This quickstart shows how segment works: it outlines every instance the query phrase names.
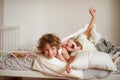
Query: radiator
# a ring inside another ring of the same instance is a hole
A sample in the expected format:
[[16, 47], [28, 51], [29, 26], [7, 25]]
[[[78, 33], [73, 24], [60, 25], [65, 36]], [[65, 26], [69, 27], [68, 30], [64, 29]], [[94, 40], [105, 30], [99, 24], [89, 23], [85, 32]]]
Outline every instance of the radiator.
[[0, 27], [0, 51], [12, 51], [17, 50], [19, 43], [19, 27]]

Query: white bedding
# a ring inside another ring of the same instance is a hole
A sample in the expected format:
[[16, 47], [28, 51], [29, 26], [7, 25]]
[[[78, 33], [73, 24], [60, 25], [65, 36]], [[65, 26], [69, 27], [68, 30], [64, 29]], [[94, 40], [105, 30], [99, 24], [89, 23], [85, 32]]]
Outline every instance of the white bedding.
[[[36, 58], [34, 65], [33, 63], [33, 69], [34, 69], [41, 72], [54, 75], [57, 76], [69, 77], [76, 78], [84, 79], [95, 78], [103, 78], [109, 75], [110, 71], [106, 70], [94, 69], [90, 69], [82, 70], [72, 69], [70, 75], [68, 72], [67, 74], [65, 69], [66, 63], [64, 62], [62, 62], [56, 58], [50, 59], [45, 58], [42, 54], [40, 55]], [[94, 74], [95, 73], [97, 74]]]
[[76, 69], [81, 70], [92, 68], [101, 69], [106, 70], [110, 70], [114, 71], [117, 70], [116, 67], [111, 58], [110, 55], [103, 52], [97, 51], [91, 51], [87, 50], [89, 51], [83, 51], [79, 53], [78, 52], [78, 56], [77, 54], [76, 56], [72, 63], [71, 64], [72, 67]]
[[[32, 66], [33, 60], [35, 59], [35, 55], [30, 52], [26, 51], [11, 51], [7, 52], [3, 52], [0, 57], [0, 69], [13, 70], [23, 70], [21, 71], [29, 70]], [[18, 57], [11, 53], [14, 53], [12, 52], [16, 53], [20, 52], [18, 53], [25, 53], [28, 54], [24, 57]]]
[[[38, 65], [36, 65], [36, 62], [34, 66], [33, 65], [34, 69], [38, 70], [36, 71], [34, 71], [30, 69], [24, 70], [24, 69], [22, 70], [15, 67], [12, 67], [15, 69], [11, 70], [9, 70], [13, 68], [7, 68], [7, 71], [4, 67], [4, 71], [3, 69], [0, 69], [0, 76], [12, 76], [16, 77], [14, 76], [21, 77], [27, 77], [42, 78], [46, 78], [46, 76], [49, 78], [67, 78], [65, 77], [70, 78], [68, 77], [79, 78], [89, 79], [92, 78], [103, 78], [109, 75], [110, 72], [108, 71], [93, 69], [95, 70], [91, 69], [85, 70], [84, 71], [80, 70], [75, 70], [73, 69], [71, 74], [67, 74], [65, 71], [65, 68], [64, 68], [66, 64], [65, 62], [61, 62], [57, 59], [55, 58], [51, 60], [49, 60], [46, 58], [42, 56], [38, 56], [38, 58], [34, 61], [37, 62]], [[34, 58], [31, 56], [29, 56], [28, 59], [28, 60], [32, 60], [30, 59], [29, 59], [30, 57]], [[8, 60], [10, 59], [8, 58], [7, 58]], [[40, 66], [39, 64], [40, 62]]]

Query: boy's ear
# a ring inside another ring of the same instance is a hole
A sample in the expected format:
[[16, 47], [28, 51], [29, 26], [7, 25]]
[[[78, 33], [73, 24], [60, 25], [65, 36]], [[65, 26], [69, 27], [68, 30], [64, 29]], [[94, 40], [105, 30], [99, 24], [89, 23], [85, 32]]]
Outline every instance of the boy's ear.
[[42, 50], [38, 50], [37, 53], [38, 54], [43, 54], [43, 51]]

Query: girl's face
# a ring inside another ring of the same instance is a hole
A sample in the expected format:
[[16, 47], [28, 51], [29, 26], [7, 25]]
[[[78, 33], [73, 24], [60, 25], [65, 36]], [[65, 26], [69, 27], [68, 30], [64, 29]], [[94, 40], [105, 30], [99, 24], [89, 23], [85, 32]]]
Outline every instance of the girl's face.
[[80, 50], [80, 46], [79, 48], [76, 43], [75, 43], [73, 39], [69, 39], [63, 44], [64, 45], [62, 46], [66, 48], [68, 52], [72, 52]]
[[57, 52], [57, 48], [54, 46], [49, 45], [51, 44], [46, 44], [43, 50], [45, 56], [50, 59], [56, 56]]

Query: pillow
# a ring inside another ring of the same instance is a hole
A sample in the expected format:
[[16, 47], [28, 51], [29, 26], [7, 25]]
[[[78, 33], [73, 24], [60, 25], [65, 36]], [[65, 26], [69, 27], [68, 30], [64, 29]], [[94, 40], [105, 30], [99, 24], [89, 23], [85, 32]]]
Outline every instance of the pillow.
[[76, 56], [72, 63], [71, 64], [72, 68], [79, 69], [83, 69], [94, 68], [108, 70], [116, 70], [116, 67], [111, 58], [112, 57], [108, 56], [110, 55], [102, 52], [96, 51], [84, 51], [82, 52], [77, 55]]
[[66, 67], [66, 62], [63, 62], [54, 57], [55, 58], [49, 59], [44, 56], [45, 55], [39, 54], [41, 55], [38, 55], [36, 59], [35, 59], [33, 64], [32, 69], [35, 70], [42, 72], [46, 74], [54, 75], [55, 76], [59, 76], [72, 77], [79, 78], [83, 78], [83, 75], [82, 70], [76, 70], [72, 69], [71, 71], [72, 72], [68, 74], [65, 69]]

